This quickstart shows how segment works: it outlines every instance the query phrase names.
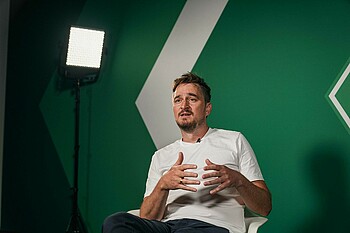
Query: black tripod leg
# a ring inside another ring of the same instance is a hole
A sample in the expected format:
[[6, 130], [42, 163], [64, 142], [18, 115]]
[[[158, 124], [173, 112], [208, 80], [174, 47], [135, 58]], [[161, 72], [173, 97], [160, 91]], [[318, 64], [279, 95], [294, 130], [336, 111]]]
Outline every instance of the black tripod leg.
[[78, 215], [72, 215], [70, 219], [69, 224], [66, 230], [66, 233], [88, 233], [87, 227], [86, 226], [80, 214], [76, 214]]

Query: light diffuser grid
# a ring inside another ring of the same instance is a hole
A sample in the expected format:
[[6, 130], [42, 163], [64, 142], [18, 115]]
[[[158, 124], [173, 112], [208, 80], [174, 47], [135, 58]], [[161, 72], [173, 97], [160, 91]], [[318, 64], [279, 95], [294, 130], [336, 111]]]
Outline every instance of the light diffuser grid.
[[67, 56], [66, 65], [83, 67], [98, 68], [100, 67], [102, 55], [103, 44], [105, 32], [103, 31], [87, 29], [74, 27], [71, 27], [70, 32], [69, 39]]

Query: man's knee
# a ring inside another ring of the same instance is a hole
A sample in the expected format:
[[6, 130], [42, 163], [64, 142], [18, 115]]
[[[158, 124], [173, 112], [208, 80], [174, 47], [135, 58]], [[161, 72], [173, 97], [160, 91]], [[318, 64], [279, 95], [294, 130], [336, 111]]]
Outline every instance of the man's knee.
[[109, 216], [104, 220], [102, 228], [102, 232], [105, 233], [111, 233], [126, 232], [126, 228], [129, 222], [131, 221], [132, 215], [129, 214], [124, 212], [119, 212]]

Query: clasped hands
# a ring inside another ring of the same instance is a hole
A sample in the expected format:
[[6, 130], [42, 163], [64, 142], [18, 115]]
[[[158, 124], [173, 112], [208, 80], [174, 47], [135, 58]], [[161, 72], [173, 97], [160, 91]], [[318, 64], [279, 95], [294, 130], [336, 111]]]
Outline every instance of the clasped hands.
[[[192, 179], [198, 177], [198, 173], [186, 171], [186, 170], [191, 169], [196, 169], [198, 165], [192, 164], [182, 164], [184, 157], [182, 152], [179, 152], [179, 156], [175, 164], [171, 167], [169, 171], [162, 176], [161, 180], [163, 189], [170, 190], [181, 189], [189, 191], [196, 192], [197, 190], [195, 187], [187, 185], [199, 185], [200, 181], [196, 179]], [[212, 163], [208, 158], [205, 161], [207, 165], [203, 168], [206, 171], [213, 171], [203, 174], [202, 177], [203, 179], [214, 178], [203, 183], [204, 186], [219, 185], [210, 191], [210, 194], [214, 195], [218, 192], [228, 187], [237, 187], [238, 185], [240, 173], [227, 167], [223, 165], [219, 165]]]

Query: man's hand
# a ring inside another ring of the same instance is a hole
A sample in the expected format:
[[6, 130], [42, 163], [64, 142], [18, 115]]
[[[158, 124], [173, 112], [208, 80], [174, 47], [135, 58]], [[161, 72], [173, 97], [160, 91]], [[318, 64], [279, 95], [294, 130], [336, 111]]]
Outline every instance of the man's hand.
[[161, 189], [166, 190], [170, 190], [181, 189], [189, 191], [196, 192], [197, 190], [196, 188], [188, 186], [186, 186], [190, 184], [193, 185], [199, 185], [201, 181], [192, 179], [187, 179], [187, 177], [194, 177], [194, 178], [198, 177], [198, 174], [193, 172], [188, 172], [185, 170], [190, 169], [196, 169], [198, 165], [192, 164], [182, 164], [183, 162], [184, 157], [182, 152], [179, 152], [179, 155], [177, 160], [175, 164], [171, 167], [169, 171], [165, 173], [159, 181]]
[[240, 184], [240, 183], [242, 175], [238, 172], [227, 167], [223, 165], [218, 165], [213, 163], [208, 159], [205, 160], [205, 161], [207, 165], [203, 169], [206, 171], [212, 170], [212, 172], [207, 173], [202, 176], [203, 179], [211, 178], [215, 177], [217, 179], [213, 179], [209, 181], [204, 182], [204, 186], [207, 186], [219, 184], [218, 186], [210, 191], [210, 194], [214, 195], [215, 194], [220, 191], [228, 187], [236, 187], [242, 184]]
[[[182, 164], [184, 159], [183, 153], [180, 152], [177, 160], [173, 166], [160, 178], [156, 186], [150, 195], [144, 198], [143, 202], [140, 209], [140, 214], [141, 218], [161, 220], [164, 215], [166, 204], [167, 199], [169, 194], [169, 190], [173, 190], [180, 189], [195, 192], [198, 190], [193, 187], [186, 185], [199, 185], [200, 181], [194, 178], [198, 177], [198, 174], [193, 172], [187, 172], [186, 169], [195, 169], [198, 167], [193, 164]], [[191, 177], [193, 179], [187, 179]]]
[[259, 180], [251, 182], [245, 178], [242, 174], [223, 165], [218, 165], [211, 162], [210, 160], [206, 159], [207, 166], [203, 167], [205, 171], [212, 171], [202, 176], [203, 179], [214, 178], [214, 179], [204, 182], [204, 186], [215, 185], [219, 185], [210, 191], [210, 194], [214, 195], [218, 192], [228, 187], [235, 187], [239, 192], [243, 202], [250, 210], [261, 215], [266, 216], [271, 212], [272, 206], [271, 195], [264, 181], [263, 180]]

